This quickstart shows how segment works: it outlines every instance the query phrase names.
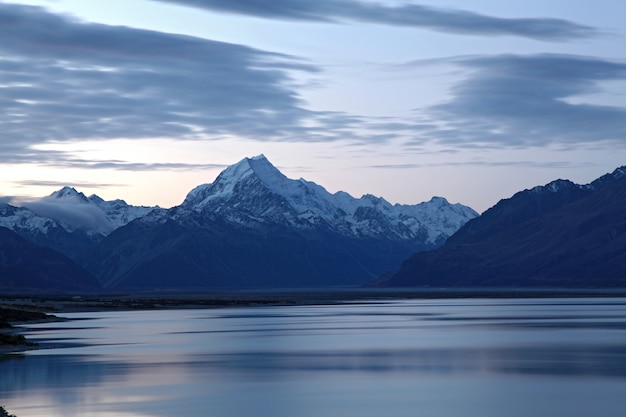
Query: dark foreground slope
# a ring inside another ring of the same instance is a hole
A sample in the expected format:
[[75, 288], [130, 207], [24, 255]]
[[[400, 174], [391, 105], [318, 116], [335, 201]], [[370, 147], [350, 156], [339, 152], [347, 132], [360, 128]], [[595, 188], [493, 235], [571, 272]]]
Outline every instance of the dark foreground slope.
[[467, 223], [440, 248], [429, 252], [417, 253], [404, 262], [399, 270], [373, 282], [371, 286], [394, 287], [425, 286], [436, 287], [561, 287], [582, 288], [626, 286], [626, 168], [620, 168], [588, 185], [582, 186], [561, 180], [518, 193], [510, 199], [502, 201], [479, 217]]
[[0, 291], [24, 291], [35, 290], [39, 292], [44, 291], [87, 291], [99, 288], [99, 283], [89, 273], [65, 256], [49, 248], [36, 245], [4, 227], [0, 227]]
[[103, 242], [93, 256], [89, 269], [95, 272], [105, 289], [119, 289], [268, 288], [284, 288], [347, 285], [359, 285], [400, 263], [416, 249], [408, 242], [374, 239], [353, 239], [322, 230], [298, 231], [277, 225], [256, 229], [234, 226], [217, 219], [206, 227], [171, 221], [156, 225], [138, 221], [115, 232]]

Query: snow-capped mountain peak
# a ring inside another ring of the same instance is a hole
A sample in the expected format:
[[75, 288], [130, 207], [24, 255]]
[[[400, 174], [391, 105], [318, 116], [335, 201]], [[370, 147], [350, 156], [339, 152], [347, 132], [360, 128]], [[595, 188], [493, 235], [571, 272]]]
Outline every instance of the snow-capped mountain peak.
[[289, 179], [273, 165], [268, 160], [263, 154], [251, 158], [247, 158], [247, 163], [250, 168], [269, 189], [279, 188], [289, 181]]
[[273, 166], [263, 154], [250, 158], [245, 158], [237, 163], [226, 168], [217, 178], [214, 184], [221, 184], [225, 189], [229, 189], [237, 183], [249, 176], [254, 175], [260, 179], [269, 188], [280, 187], [280, 184], [289, 179], [281, 173], [277, 168]]
[[251, 158], [245, 158], [221, 172], [213, 183], [205, 184], [199, 186], [193, 189], [187, 196], [182, 206], [198, 208], [199, 209], [205, 206], [214, 200], [222, 200], [230, 198], [235, 191], [236, 186], [250, 177], [256, 178], [266, 187], [274, 192], [281, 193], [288, 186], [287, 184], [291, 181], [269, 162], [265, 156], [262, 154]]
[[434, 197], [431, 201], [417, 205], [392, 205], [383, 198], [368, 194], [358, 199], [345, 192], [330, 193], [322, 186], [302, 179], [296, 180], [288, 178], [272, 165], [263, 154], [252, 158], [246, 158], [224, 170], [213, 183], [201, 185], [190, 192], [176, 215], [181, 219], [188, 210], [220, 215], [228, 221], [250, 226], [268, 223], [277, 223], [304, 229], [322, 227], [349, 236], [385, 236], [396, 239], [410, 239], [419, 236], [430, 244], [440, 242], [477, 214], [468, 207], [450, 204], [443, 197]]
[[49, 199], [72, 201], [84, 203], [88, 203], [89, 201], [85, 195], [81, 192], [78, 192], [74, 187], [65, 186], [62, 188], [52, 193], [48, 198]]
[[171, 210], [132, 206], [121, 200], [107, 201], [94, 194], [88, 197], [72, 187], [64, 187], [48, 196], [23, 203], [20, 208], [7, 208], [0, 215], [2, 219], [1, 225], [33, 235], [60, 228], [69, 233], [80, 232], [95, 241], [138, 218], [143, 218], [145, 223], [157, 223], [169, 219], [198, 227], [210, 227], [216, 220], [241, 227], [257, 229], [269, 225], [301, 231], [318, 231], [335, 234], [352, 239], [364, 238], [401, 240], [409, 240], [428, 246], [439, 244], [477, 214], [468, 207], [448, 203], [444, 198], [434, 197], [430, 201], [414, 205], [391, 204], [383, 198], [369, 194], [356, 198], [345, 192], [329, 193], [324, 187], [304, 179], [289, 179], [263, 155], [244, 159], [222, 171], [214, 182], [196, 187], [187, 196], [182, 205]]

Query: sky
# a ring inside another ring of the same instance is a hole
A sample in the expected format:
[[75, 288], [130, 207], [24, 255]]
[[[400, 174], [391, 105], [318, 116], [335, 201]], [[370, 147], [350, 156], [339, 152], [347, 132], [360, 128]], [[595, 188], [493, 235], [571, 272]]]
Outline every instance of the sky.
[[61, 0], [0, 1], [0, 196], [18, 199], [47, 195], [67, 184], [108, 200], [122, 198], [130, 204], [169, 207], [180, 204], [195, 185], [212, 182], [222, 169], [244, 158], [263, 154], [289, 178], [313, 180], [331, 192], [343, 190], [357, 197], [367, 193], [383, 197], [392, 203], [415, 204], [439, 195], [481, 212], [518, 191], [561, 178], [584, 184], [626, 163], [626, 4], [623, 0], [529, 0], [521, 2], [451, 0], [432, 2], [392, 0]]

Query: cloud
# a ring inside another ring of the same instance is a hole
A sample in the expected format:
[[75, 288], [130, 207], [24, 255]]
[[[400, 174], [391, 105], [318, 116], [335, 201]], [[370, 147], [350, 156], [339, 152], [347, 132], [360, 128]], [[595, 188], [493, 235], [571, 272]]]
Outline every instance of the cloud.
[[106, 234], [110, 232], [115, 228], [102, 210], [95, 206], [75, 201], [54, 201], [47, 198], [40, 199], [21, 202], [17, 204], [28, 209], [40, 216], [51, 218], [62, 223], [70, 232], [77, 229], [88, 231], [95, 231]]
[[215, 164], [173, 163], [148, 163], [132, 162], [120, 160], [93, 160], [76, 158], [69, 156], [47, 161], [44, 165], [58, 167], [66, 167], [96, 169], [107, 169], [123, 171], [176, 171], [217, 169], [223, 169], [228, 166], [224, 164]]
[[522, 160], [523, 161], [476, 161], [443, 162], [423, 163], [393, 164], [381, 164], [369, 165], [365, 168], [384, 169], [401, 169], [399, 170], [422, 168], [445, 167], [463, 167], [468, 166], [491, 167], [499, 167], [546, 168], [550, 168], [559, 169], [577, 167], [586, 167], [594, 164], [584, 162], [582, 163], [576, 163], [560, 161], [545, 161], [547, 162]]
[[[58, 191], [44, 197], [26, 197], [22, 196], [0, 197], [0, 204], [10, 204], [17, 207], [23, 207], [42, 217], [50, 218], [60, 223], [67, 231], [82, 230], [89, 233], [93, 232], [106, 235], [114, 230], [116, 226], [111, 221], [103, 209], [95, 202], [100, 198], [96, 195], [87, 198], [82, 192], [66, 194], [60, 197], [55, 195]], [[29, 185], [62, 186], [66, 188], [67, 184], [52, 181], [20, 181], [21, 184]], [[81, 182], [74, 183], [74, 185], [93, 187], [104, 187], [115, 186], [118, 184], [112, 184]]]
[[423, 114], [438, 126], [428, 132], [421, 131], [416, 143], [429, 140], [448, 145], [500, 147], [516, 147], [543, 146], [551, 144], [569, 145], [587, 143], [623, 144], [626, 140], [626, 107], [571, 102], [571, 98], [601, 91], [599, 83], [609, 81], [626, 81], [626, 64], [597, 58], [573, 55], [548, 54], [520, 55], [503, 54], [491, 56], [476, 56], [449, 58], [440, 61], [465, 69], [466, 75], [451, 90], [452, 98], [447, 102], [421, 110]]
[[[108, 234], [115, 228], [103, 210], [97, 206], [89, 203], [84, 194], [80, 193], [78, 195], [64, 198], [57, 198], [52, 195], [38, 198], [21, 196], [0, 196], [0, 206], [8, 204], [17, 207], [22, 207], [31, 211], [39, 216], [49, 218], [61, 223], [65, 229], [69, 231], [80, 230]], [[53, 181], [31, 181], [25, 180], [17, 182], [22, 185], [51, 186], [67, 186], [67, 184]], [[112, 184], [80, 182], [73, 184], [91, 187], [109, 187], [117, 184]]]
[[117, 187], [121, 186], [120, 184], [104, 183], [99, 183], [79, 181], [63, 182], [58, 181], [42, 180], [21, 180], [19, 181], [14, 181], [14, 183], [23, 186], [34, 186], [57, 187], [61, 187], [70, 186], [75, 187], [98, 188]]
[[[52, 13], [40, 7], [0, 3], [0, 126], [0, 160], [7, 162], [35, 161], [52, 153], [32, 150], [32, 145], [50, 141], [121, 138], [150, 138], [161, 137], [194, 139], [235, 135], [262, 140], [327, 140], [334, 129], [340, 130], [357, 122], [352, 117], [338, 113], [317, 113], [306, 110], [296, 90], [295, 73], [312, 75], [320, 72], [317, 67], [297, 57], [264, 51], [245, 46], [168, 33], [91, 23]], [[323, 137], [316, 137], [316, 129], [306, 127], [312, 120], [329, 132]]]
[[[625, 78], [622, 64], [591, 58], [561, 55], [510, 55], [459, 57], [440, 60], [464, 69], [468, 75], [452, 89], [452, 100], [423, 110], [421, 120], [362, 117], [346, 113], [308, 110], [298, 91], [300, 77], [317, 77], [321, 68], [299, 57], [260, 50], [246, 46], [174, 34], [85, 22], [38, 7], [0, 2], [0, 163], [37, 163], [50, 166], [128, 170], [175, 170], [223, 168], [212, 164], [160, 163], [131, 162], [124, 159], [88, 160], [66, 152], [36, 149], [41, 143], [86, 140], [166, 138], [188, 140], [224, 139], [233, 136], [261, 141], [381, 143], [411, 137], [417, 143], [438, 142], [465, 146], [516, 146], [624, 139], [624, 108], [570, 104], [563, 99], [590, 91], [601, 81]], [[509, 33], [495, 27], [533, 27], [522, 19], [497, 19], [471, 13], [413, 5], [393, 7], [345, 0], [330, 1], [230, 2], [206, 1], [195, 5], [217, 10], [286, 19], [328, 21], [358, 20], [392, 24], [393, 19], [409, 22], [420, 16], [430, 21], [420, 25], [441, 27], [448, 31], [501, 34]], [[587, 36], [595, 30], [549, 19], [530, 20], [538, 27], [544, 27], [547, 39]], [[412, 62], [407, 67], [423, 64]]]
[[559, 41], [579, 39], [597, 35], [598, 31], [594, 28], [562, 19], [548, 18], [501, 18], [474, 13], [469, 11], [412, 4], [406, 4], [398, 6], [390, 6], [379, 3], [354, 0], [236, 0], [155, 0], [160, 2], [173, 3], [213, 11], [252, 16], [262, 18], [298, 21], [339, 23], [345, 21], [356, 21], [387, 25], [428, 29], [442, 32], [486, 36], [516, 36], [546, 41]]

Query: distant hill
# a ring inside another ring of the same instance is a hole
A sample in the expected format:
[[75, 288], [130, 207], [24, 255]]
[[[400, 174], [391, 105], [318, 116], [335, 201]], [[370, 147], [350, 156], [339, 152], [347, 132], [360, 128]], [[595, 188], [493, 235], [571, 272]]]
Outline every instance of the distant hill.
[[100, 287], [95, 278], [68, 258], [52, 249], [36, 245], [21, 237], [7, 228], [0, 227], [0, 291], [25, 291], [32, 290], [40, 292], [75, 291], [82, 292], [94, 290]]
[[387, 274], [369, 285], [381, 287], [568, 287], [573, 288], [626, 287], [626, 167], [621, 167], [587, 185], [578, 185], [566, 180], [557, 180], [546, 185], [519, 192], [509, 199], [503, 200], [480, 216], [468, 222], [442, 246], [435, 250], [414, 254], [402, 264], [399, 270]]

